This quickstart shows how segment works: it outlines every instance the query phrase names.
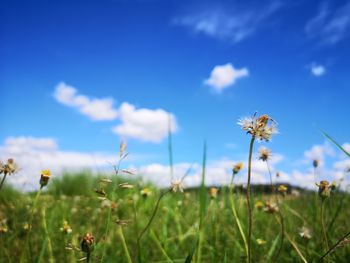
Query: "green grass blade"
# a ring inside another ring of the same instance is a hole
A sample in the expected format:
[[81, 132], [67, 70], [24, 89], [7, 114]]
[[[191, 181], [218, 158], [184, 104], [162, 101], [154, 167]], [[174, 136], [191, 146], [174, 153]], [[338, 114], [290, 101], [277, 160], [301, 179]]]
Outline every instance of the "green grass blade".
[[348, 152], [340, 145], [333, 139], [327, 134], [325, 132], [321, 131], [324, 136], [333, 143], [341, 150], [349, 157], [350, 157], [350, 153]]

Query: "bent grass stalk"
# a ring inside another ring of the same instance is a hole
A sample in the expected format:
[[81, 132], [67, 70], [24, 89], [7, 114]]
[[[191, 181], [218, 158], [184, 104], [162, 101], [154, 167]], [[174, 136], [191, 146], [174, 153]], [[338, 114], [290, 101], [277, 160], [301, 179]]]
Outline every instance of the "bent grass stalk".
[[253, 135], [250, 142], [249, 152], [248, 165], [248, 173], [247, 188], [246, 195], [248, 211], [248, 255], [247, 262], [250, 263], [251, 263], [251, 249], [252, 229], [252, 222], [253, 218], [252, 217], [251, 198], [251, 166], [253, 147], [255, 139], [255, 138]]
[[132, 262], [129, 252], [125, 239], [123, 231], [122, 226], [119, 225], [118, 228], [118, 234], [121, 240], [122, 244], [122, 246], [124, 250], [128, 263], [132, 263]]
[[1, 181], [0, 186], [0, 190], [1, 190], [7, 176], [7, 174], [4, 174], [4, 175]]

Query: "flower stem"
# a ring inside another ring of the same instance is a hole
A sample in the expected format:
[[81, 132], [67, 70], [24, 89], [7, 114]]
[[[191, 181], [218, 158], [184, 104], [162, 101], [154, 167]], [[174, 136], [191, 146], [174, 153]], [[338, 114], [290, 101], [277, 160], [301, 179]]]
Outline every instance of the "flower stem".
[[244, 246], [247, 257], [248, 255], [248, 246], [247, 241], [242, 228], [237, 212], [235, 203], [233, 199], [233, 190], [234, 186], [233, 182], [234, 178], [234, 175], [232, 175], [231, 181], [229, 189], [229, 199], [232, 211], [237, 225], [241, 236], [244, 243]]
[[0, 190], [1, 190], [7, 175], [8, 174], [4, 174], [3, 178], [0, 184]]
[[252, 229], [252, 217], [251, 198], [251, 166], [253, 147], [255, 139], [255, 138], [253, 135], [252, 138], [250, 142], [249, 152], [248, 167], [248, 173], [247, 188], [246, 195], [248, 211], [248, 257], [247, 262], [250, 263], [251, 263], [251, 249]]
[[326, 230], [324, 222], [324, 206], [325, 202], [326, 201], [322, 200], [321, 207], [321, 222], [323, 237], [326, 250], [327, 252], [329, 249], [328, 241], [327, 237]]
[[278, 262], [277, 260], [282, 250], [284, 241], [284, 221], [282, 212], [281, 207], [279, 201], [278, 194], [275, 190], [273, 184], [271, 170], [268, 162], [266, 159], [266, 162], [270, 178], [270, 182], [271, 186], [272, 194], [275, 194], [274, 195], [278, 209], [279, 219], [280, 217], [281, 233], [281, 239], [280, 246], [277, 253], [273, 259], [273, 262]]
[[350, 232], [347, 233], [332, 246], [327, 252], [323, 255], [322, 256], [316, 263], [318, 263], [322, 262], [323, 259], [330, 253], [344, 240], [350, 235]]
[[34, 200], [33, 205], [31, 212], [29, 221], [28, 222], [28, 232], [26, 236], [25, 241], [24, 247], [21, 254], [20, 261], [22, 263], [24, 259], [23, 256], [26, 252], [26, 251], [28, 244], [30, 233], [32, 227], [32, 223], [35, 210], [35, 208], [42, 190], [42, 186], [41, 186], [36, 195]]
[[147, 230], [148, 230], [152, 223], [154, 219], [156, 214], [161, 200], [165, 195], [171, 191], [171, 189], [168, 189], [168, 190], [160, 194], [160, 195], [157, 201], [156, 205], [150, 218], [147, 224], [143, 230], [142, 230], [137, 239], [137, 258], [138, 262], [141, 262], [141, 256], [140, 251], [141, 253], [141, 247], [140, 243], [141, 239]]
[[132, 263], [132, 262], [129, 252], [125, 239], [123, 231], [121, 226], [118, 226], [118, 233], [122, 243], [122, 245], [126, 255], [128, 263]]

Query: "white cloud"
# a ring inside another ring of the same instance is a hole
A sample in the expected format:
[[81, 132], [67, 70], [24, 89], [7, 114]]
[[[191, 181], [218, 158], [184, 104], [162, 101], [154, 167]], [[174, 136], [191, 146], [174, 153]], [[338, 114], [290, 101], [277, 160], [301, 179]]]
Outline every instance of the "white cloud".
[[201, 33], [211, 37], [223, 40], [228, 40], [233, 43], [237, 43], [253, 35], [259, 27], [271, 17], [276, 11], [280, 9], [281, 4], [275, 1], [274, 1], [264, 6], [258, 5], [253, 9], [250, 5], [249, 9], [244, 9], [240, 6], [236, 5], [232, 7], [232, 3], [230, 6], [217, 6], [210, 6], [210, 8], [204, 5], [197, 8], [195, 12], [175, 18], [173, 22], [176, 25], [184, 26], [190, 28], [195, 33]]
[[113, 108], [114, 99], [110, 98], [97, 99], [95, 98], [91, 99], [84, 95], [79, 95], [77, 89], [62, 82], [56, 86], [54, 94], [55, 99], [64, 105], [78, 109], [83, 114], [96, 121], [107, 120], [119, 120], [122, 122], [111, 130], [115, 133], [125, 138], [130, 138], [146, 142], [160, 143], [168, 134], [169, 117], [171, 121], [171, 130], [173, 133], [177, 131], [178, 127], [174, 114], [168, 112], [162, 109], [153, 110], [144, 108], [136, 109], [134, 105], [126, 102], [122, 103], [118, 109]]
[[213, 87], [216, 91], [220, 92], [226, 88], [232, 85], [234, 85], [236, 81], [240, 78], [246, 77], [250, 74], [247, 68], [235, 69], [231, 63], [226, 63], [228, 64], [215, 66], [213, 70], [211, 72], [210, 76], [204, 83]]
[[311, 72], [314, 76], [319, 77], [325, 74], [326, 72], [326, 68], [322, 65], [317, 64], [313, 64], [310, 69], [311, 69]]
[[327, 5], [323, 4], [320, 9], [317, 15], [308, 21], [305, 27], [305, 31], [307, 35], [311, 38], [320, 40], [321, 44], [331, 45], [337, 43], [345, 38], [349, 36], [350, 26], [350, 3], [347, 3], [343, 6], [341, 6], [334, 10], [331, 10]]
[[324, 161], [326, 156], [334, 156], [335, 154], [334, 150], [328, 142], [326, 142], [322, 145], [313, 145], [311, 149], [304, 152], [304, 156], [305, 158], [304, 162], [312, 164], [313, 160], [318, 160], [319, 164], [320, 167], [324, 166]]
[[67, 106], [75, 108], [81, 113], [85, 115], [91, 119], [91, 120], [98, 121], [115, 120], [118, 116], [118, 111], [113, 108], [114, 99], [110, 98], [105, 98], [99, 99], [86, 97], [88, 96], [78, 94], [77, 89], [64, 83], [65, 82], [60, 82], [56, 87], [54, 94], [55, 99], [59, 102]]
[[8, 177], [9, 182], [20, 188], [28, 190], [31, 189], [37, 189], [40, 176], [40, 172], [44, 169], [48, 169], [52, 171], [54, 177], [60, 176], [63, 171], [75, 172], [84, 169], [88, 169], [92, 171], [108, 168], [113, 161], [115, 162], [115, 154], [93, 153], [87, 153], [71, 151], [64, 151], [60, 150], [56, 140], [52, 138], [17, 137], [16, 137], [10, 137], [5, 140], [4, 145], [0, 146], [0, 159], [5, 160], [12, 157], [20, 167], [21, 169], [18, 174], [15, 174]]
[[176, 119], [174, 115], [162, 109], [153, 110], [142, 108], [136, 109], [134, 105], [124, 102], [119, 109], [120, 118], [122, 123], [113, 128], [113, 131], [117, 134], [123, 137], [132, 138], [138, 139], [142, 141], [154, 142], [156, 143], [160, 142], [167, 137], [168, 133], [169, 117], [171, 121], [171, 131], [176, 133], [177, 127]]

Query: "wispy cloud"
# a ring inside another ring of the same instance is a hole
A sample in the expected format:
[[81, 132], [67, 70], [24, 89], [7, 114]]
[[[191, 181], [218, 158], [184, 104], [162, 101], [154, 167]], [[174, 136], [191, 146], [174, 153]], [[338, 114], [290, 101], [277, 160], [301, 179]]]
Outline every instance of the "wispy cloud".
[[82, 114], [87, 116], [92, 120], [96, 121], [100, 121], [113, 120], [117, 118], [118, 114], [117, 110], [113, 108], [114, 99], [110, 98], [104, 98], [100, 99], [94, 98], [89, 98], [88, 96], [84, 95], [78, 93], [77, 89], [61, 81], [56, 87], [54, 94], [55, 99], [60, 103], [70, 107], [75, 108]]
[[176, 17], [173, 21], [175, 25], [184, 26], [188, 28], [195, 33], [201, 33], [211, 37], [226, 41], [227, 40], [233, 43], [237, 43], [253, 35], [257, 30], [260, 27], [275, 13], [280, 9], [281, 5], [278, 1], [273, 1], [266, 5], [262, 6], [258, 2], [254, 5], [250, 5], [249, 8], [243, 8], [236, 5], [228, 7], [218, 3], [216, 7], [201, 7], [200, 9], [184, 15]]
[[305, 27], [305, 32], [310, 38], [319, 40], [321, 44], [330, 45], [335, 44], [349, 36], [350, 30], [350, 1], [344, 5], [334, 9], [329, 8], [329, 6], [323, 4], [320, 8], [316, 16], [308, 21]]
[[250, 74], [247, 68], [236, 69], [231, 63], [227, 63], [229, 64], [215, 66], [211, 72], [210, 77], [204, 81], [205, 84], [210, 86], [214, 88], [217, 92], [221, 92], [222, 91], [230, 86], [234, 85], [236, 81], [240, 78], [246, 77]]

